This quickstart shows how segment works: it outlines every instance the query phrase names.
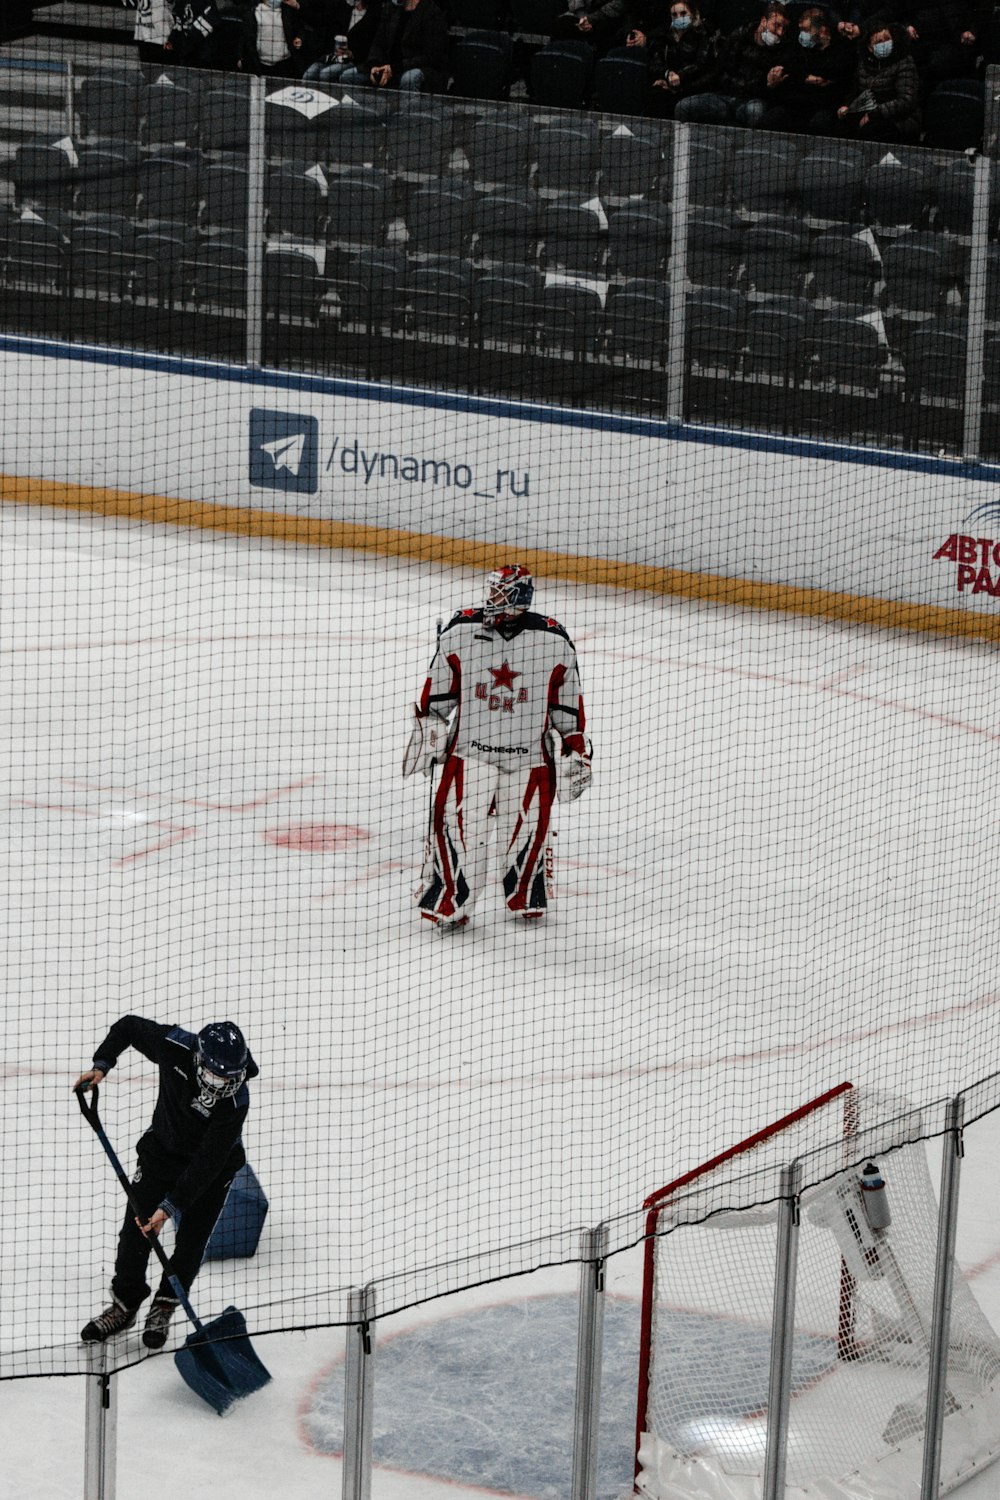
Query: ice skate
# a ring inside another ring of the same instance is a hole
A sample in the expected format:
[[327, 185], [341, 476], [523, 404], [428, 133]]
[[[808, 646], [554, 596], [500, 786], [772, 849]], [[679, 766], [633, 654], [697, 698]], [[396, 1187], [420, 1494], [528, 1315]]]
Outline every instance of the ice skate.
[[111, 1304], [85, 1325], [80, 1334], [81, 1341], [88, 1343], [100, 1343], [131, 1328], [136, 1321], [137, 1309], [129, 1309], [115, 1297]]
[[434, 924], [439, 935], [443, 937], [467, 927], [469, 923], [469, 919], [467, 915], [450, 918], [445, 918], [427, 912], [420, 914]]
[[142, 1342], [147, 1348], [154, 1349], [162, 1348], [168, 1336], [170, 1322], [179, 1304], [178, 1299], [158, 1294], [154, 1298], [147, 1315], [142, 1335]]

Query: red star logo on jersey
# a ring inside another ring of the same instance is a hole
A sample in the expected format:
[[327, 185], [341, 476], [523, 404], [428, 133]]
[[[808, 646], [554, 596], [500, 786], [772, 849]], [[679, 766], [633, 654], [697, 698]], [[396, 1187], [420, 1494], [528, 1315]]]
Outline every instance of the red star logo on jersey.
[[487, 669], [494, 678], [493, 690], [508, 689], [513, 690], [514, 680], [522, 674], [513, 671], [505, 659], [500, 669], [489, 668]]

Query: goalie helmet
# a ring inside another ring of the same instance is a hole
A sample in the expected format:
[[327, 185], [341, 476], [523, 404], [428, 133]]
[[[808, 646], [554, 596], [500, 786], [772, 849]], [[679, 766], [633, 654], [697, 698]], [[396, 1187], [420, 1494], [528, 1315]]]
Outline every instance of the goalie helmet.
[[487, 624], [493, 624], [496, 620], [511, 617], [515, 612], [527, 609], [532, 601], [534, 589], [532, 577], [528, 569], [522, 565], [515, 564], [502, 566], [487, 575], [487, 597], [484, 606], [484, 619]]
[[208, 1107], [217, 1102], [235, 1095], [246, 1079], [248, 1051], [246, 1042], [240, 1029], [230, 1021], [207, 1024], [198, 1034], [195, 1056], [196, 1074], [199, 1091], [199, 1102]]

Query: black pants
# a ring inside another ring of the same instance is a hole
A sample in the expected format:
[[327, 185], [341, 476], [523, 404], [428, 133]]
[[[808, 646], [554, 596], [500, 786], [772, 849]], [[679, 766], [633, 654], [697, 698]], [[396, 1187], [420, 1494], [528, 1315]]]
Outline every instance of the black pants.
[[[188, 1291], [200, 1266], [206, 1245], [223, 1206], [239, 1163], [228, 1167], [180, 1217], [170, 1268]], [[137, 1226], [133, 1209], [128, 1206], [120, 1233], [112, 1287], [113, 1294], [128, 1308], [137, 1308], [150, 1292], [145, 1270], [153, 1247]], [[132, 1194], [147, 1220], [175, 1185], [187, 1164], [165, 1156], [154, 1138], [148, 1135], [139, 1140], [137, 1169], [132, 1181]], [[159, 1292], [170, 1297], [175, 1295], [165, 1274], [160, 1281]]]

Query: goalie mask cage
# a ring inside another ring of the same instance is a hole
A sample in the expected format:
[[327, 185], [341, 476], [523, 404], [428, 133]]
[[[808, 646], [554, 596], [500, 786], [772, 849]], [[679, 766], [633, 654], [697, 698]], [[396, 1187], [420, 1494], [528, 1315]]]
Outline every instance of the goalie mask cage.
[[[791, 1379], [785, 1460], [786, 1500], [879, 1500], [920, 1494], [938, 1232], [938, 1202], [929, 1173], [921, 1113], [844, 1083], [648, 1197], [637, 1423], [636, 1490], [650, 1500], [757, 1500], [764, 1487], [772, 1327], [778, 1327], [778, 1248], [783, 1170], [795, 1162], [801, 1171], [791, 1339]], [[956, 1267], [953, 1281], [941, 1469], [942, 1494], [1000, 1455], [1000, 1342]], [[861, 1174], [869, 1161], [879, 1168], [892, 1221], [881, 1231], [872, 1230], [862, 1197]]]

